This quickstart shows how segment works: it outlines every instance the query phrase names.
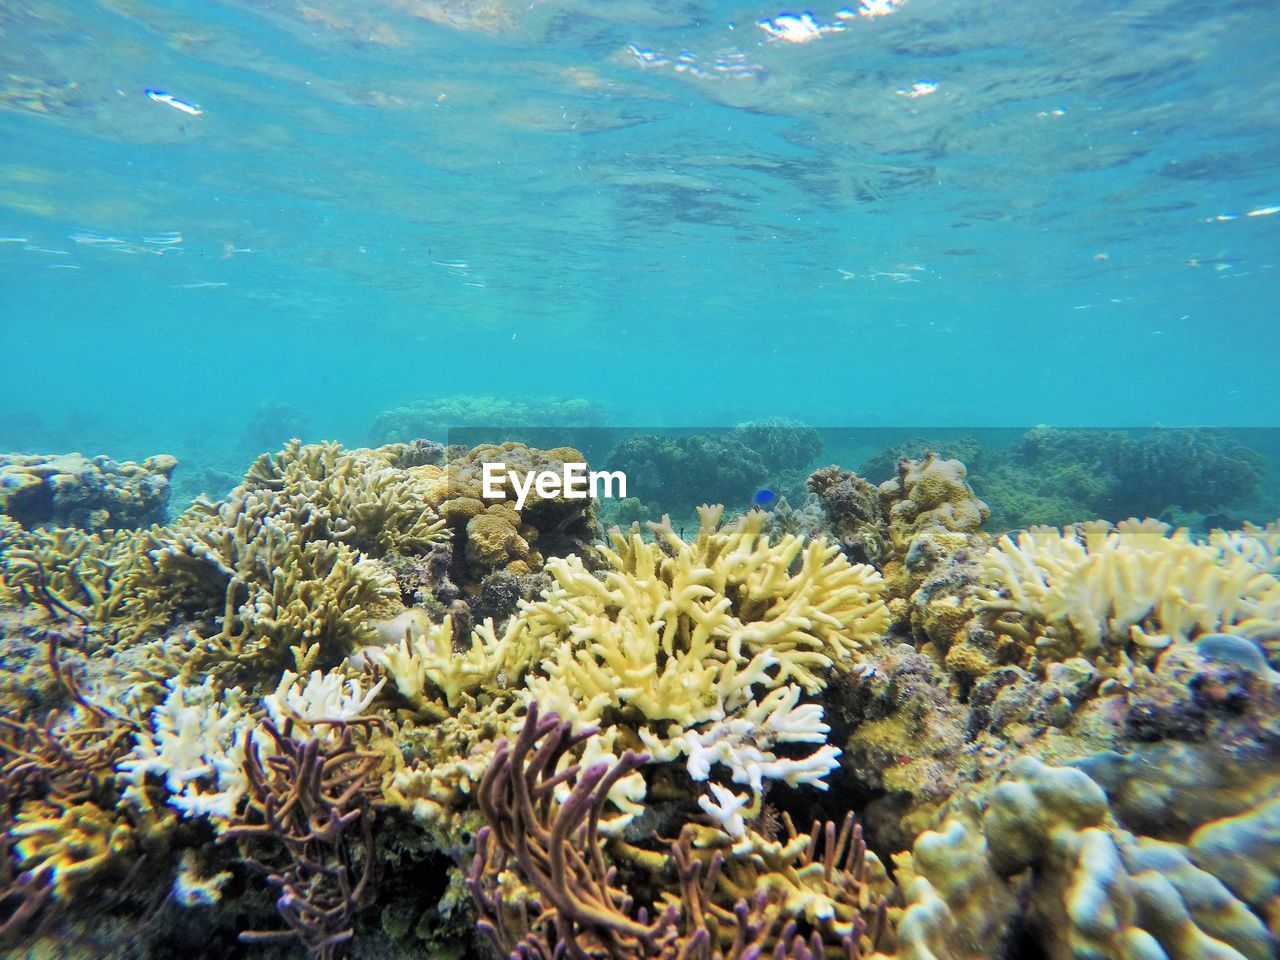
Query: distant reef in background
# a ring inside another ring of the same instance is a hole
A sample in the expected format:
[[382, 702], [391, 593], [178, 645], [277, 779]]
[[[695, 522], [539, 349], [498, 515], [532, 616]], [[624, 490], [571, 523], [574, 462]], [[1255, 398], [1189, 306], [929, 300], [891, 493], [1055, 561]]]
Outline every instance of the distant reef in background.
[[[899, 457], [920, 457], [927, 449], [965, 461], [975, 488], [993, 505], [992, 525], [1004, 529], [1043, 524], [1058, 525], [1094, 518], [1156, 517], [1201, 529], [1238, 523], [1241, 512], [1256, 509], [1269, 473], [1265, 455], [1246, 446], [1229, 431], [1204, 428], [1165, 428], [1131, 431], [1035, 427], [1026, 432], [1005, 449], [987, 449], [976, 438], [942, 441], [915, 439], [900, 443], [861, 465], [861, 474], [882, 480], [892, 475]], [[1277, 470], [1272, 466], [1269, 475], [1274, 486]]]

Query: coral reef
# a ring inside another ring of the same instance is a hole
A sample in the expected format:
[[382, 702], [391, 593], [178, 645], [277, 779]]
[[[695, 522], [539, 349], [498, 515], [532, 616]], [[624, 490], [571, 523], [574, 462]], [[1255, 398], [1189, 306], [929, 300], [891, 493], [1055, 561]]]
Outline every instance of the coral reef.
[[113, 461], [103, 455], [92, 459], [74, 453], [55, 456], [0, 454], [0, 512], [26, 528], [47, 527], [76, 527], [91, 531], [143, 527], [164, 522], [168, 507], [171, 476], [178, 463], [171, 455], [152, 456], [141, 463]]
[[822, 453], [822, 439], [818, 431], [811, 426], [784, 418], [775, 417], [745, 422], [734, 427], [727, 434], [728, 439], [738, 441], [756, 453], [770, 473], [775, 477], [790, 471], [807, 470]]
[[430, 468], [420, 468], [429, 480], [427, 500], [452, 532], [451, 578], [469, 595], [475, 595], [486, 576], [501, 571], [520, 576], [540, 570], [546, 557], [590, 553], [590, 544], [596, 535], [594, 499], [570, 499], [560, 492], [545, 497], [532, 488], [520, 508], [516, 508], [517, 496], [508, 475], [491, 485], [498, 499], [484, 496], [483, 464], [504, 463], [508, 472], [560, 471], [564, 464], [585, 462], [582, 453], [566, 446], [544, 451], [513, 442], [499, 444], [483, 444], [450, 461], [446, 470], [430, 472]]
[[994, 671], [962, 702], [935, 663], [904, 648], [871, 658], [875, 672], [852, 677], [848, 712], [832, 718], [854, 724], [847, 749], [871, 832], [911, 846], [912, 853], [895, 858], [907, 905], [898, 923], [900, 945], [919, 930], [936, 958], [1008, 957], [1034, 950], [1048, 957], [1109, 956], [1268, 957], [1276, 950], [1275, 897], [1280, 885], [1274, 834], [1267, 833], [1280, 780], [1277, 715], [1280, 675], [1269, 669], [1255, 643], [1237, 635], [1208, 635], [1194, 641], [1175, 640], [1126, 687], [1107, 688], [1085, 660], [1052, 665], [1041, 682], [1014, 666]]
[[885, 450], [863, 463], [859, 473], [875, 480], [892, 476], [897, 459], [918, 459], [931, 449], [943, 457], [960, 459], [968, 465], [975, 490], [994, 506], [993, 525], [1003, 530], [1040, 524], [1061, 525], [1102, 517], [1115, 521], [1129, 517], [1149, 517], [1180, 522], [1212, 518], [1204, 528], [1227, 521], [1233, 510], [1256, 499], [1266, 471], [1263, 457], [1225, 430], [1161, 428], [1146, 432], [1055, 428], [1039, 425], [1008, 443], [998, 436], [935, 441], [909, 440]]
[[717, 502], [740, 508], [751, 505], [754, 494], [763, 488], [801, 500], [804, 477], [822, 451], [822, 440], [816, 429], [797, 422], [776, 418], [745, 423], [723, 432], [652, 434], [633, 435], [618, 443], [606, 460], [609, 469], [624, 471], [631, 480], [635, 494], [651, 512], [684, 517], [702, 503]]
[[1087, 523], [1076, 529], [1035, 528], [1019, 535], [1016, 543], [1006, 535], [981, 561], [984, 583], [978, 608], [984, 627], [1010, 637], [1025, 649], [1024, 660], [1061, 660], [1080, 655], [1123, 677], [1129, 676], [1134, 662], [1146, 662], [1172, 642], [1224, 630], [1259, 639], [1280, 663], [1280, 581], [1233, 551], [1192, 541], [1184, 530], [1171, 533], [1165, 523], [1128, 521], [1115, 526]]
[[[549, 435], [557, 439], [553, 446], [575, 444], [575, 428], [581, 428], [579, 440], [598, 436], [602, 441], [606, 439], [608, 419], [599, 405], [583, 398], [519, 398], [459, 395], [428, 400], [416, 400], [383, 411], [376, 416], [369, 429], [371, 443], [377, 445], [426, 439], [446, 442], [450, 431], [465, 427], [473, 443], [519, 441], [530, 443], [545, 442]], [[495, 435], [477, 437], [475, 428], [489, 428]]]
[[636, 496], [651, 509], [679, 516], [689, 515], [700, 503], [715, 502], [748, 506], [755, 492], [768, 483], [770, 472], [762, 456], [740, 438], [729, 435], [704, 434], [676, 435], [644, 434], [622, 439], [606, 459], [607, 469], [623, 471], [632, 481]]
[[[1274, 525], [1195, 535], [1152, 520], [995, 532], [962, 462], [931, 454], [895, 460], [879, 487], [833, 465], [809, 476], [811, 499], [726, 517], [724, 507], [701, 505], [689, 533], [668, 518], [599, 533], [593, 505], [556, 496], [484, 497], [483, 463], [533, 471], [583, 459], [580, 449], [506, 443], [461, 450], [421, 440], [359, 450], [294, 442], [260, 459], [221, 502], [201, 501], [171, 523], [126, 530], [0, 523], [0, 944], [14, 955], [166, 959], [179, 953], [363, 960], [420, 956], [693, 960], [996, 960], [1088, 958], [1262, 960], [1276, 955], [1280, 929], [1280, 530]], [[790, 432], [758, 447], [770, 470], [814, 454], [807, 428], [768, 423], [738, 429]], [[1185, 439], [1163, 432], [1150, 450], [1174, 463]]]
[[930, 648], [935, 656], [953, 661], [956, 673], [978, 675], [991, 664], [984, 655], [972, 656], [968, 649], [952, 649], [972, 613], [976, 558], [984, 554], [990, 541], [982, 531], [990, 510], [968, 485], [966, 467], [957, 460], [942, 460], [930, 451], [921, 460], [899, 459], [894, 477], [875, 487], [856, 475], [833, 466], [814, 472], [808, 480], [846, 554], [872, 563], [884, 573], [895, 632]]
[[310, 429], [305, 414], [294, 405], [278, 400], [264, 400], [255, 406], [244, 427], [239, 446], [251, 452], [251, 456], [262, 452], [276, 449], [293, 438], [300, 438], [310, 434]]
[[[348, 452], [333, 444], [304, 447], [294, 442], [278, 455], [261, 457], [238, 488], [222, 503], [198, 502], [176, 525], [148, 532], [146, 548], [124, 579], [134, 616], [149, 629], [185, 616], [197, 626], [155, 647], [156, 673], [165, 676], [216, 666], [219, 670], [254, 671], [261, 667], [278, 671], [291, 663], [303, 672], [315, 664], [332, 665], [362, 641], [373, 639], [372, 620], [395, 615], [401, 609], [400, 590], [390, 567], [380, 559], [393, 552], [422, 551], [444, 539], [443, 525], [424, 499], [424, 482], [411, 471], [394, 469], [395, 450]], [[213, 617], [214, 630], [199, 623]]]
[[[789, 536], [772, 545], [762, 531], [765, 516], [757, 511], [721, 528], [721, 508], [703, 508], [698, 538], [686, 543], [668, 524], [652, 524], [657, 542], [645, 542], [638, 529], [612, 532], [613, 549], [599, 549], [608, 566], [597, 579], [575, 555], [547, 563], [553, 583], [540, 601], [524, 602], [501, 635], [489, 627], [474, 632], [469, 650], [456, 654], [452, 624], [425, 625], [423, 635], [370, 654], [387, 669], [397, 690], [419, 714], [466, 723], [471, 729], [508, 729], [511, 720], [488, 691], [506, 686], [508, 703], [554, 710], [580, 727], [600, 727], [594, 747], [606, 753], [625, 743], [642, 744], [656, 763], [681, 764], [694, 783], [709, 782], [707, 793], [689, 795], [734, 837], [744, 837], [748, 821], [758, 817], [768, 782], [824, 786], [823, 776], [836, 766], [836, 754], [826, 743], [821, 707], [799, 700], [826, 687], [828, 671], [853, 667], [889, 623], [879, 576], [868, 567], [849, 564], [833, 545]], [[469, 791], [455, 783], [459, 772], [452, 764], [446, 771], [413, 763], [393, 778], [401, 801], [431, 823], [448, 822], [447, 806]], [[634, 775], [616, 783], [610, 797], [610, 832], [621, 832], [643, 809], [645, 782]], [[493, 739], [463, 735], [471, 751], [459, 751], [473, 768], [487, 762]], [[731, 781], [748, 787], [745, 795], [711, 778], [713, 764], [727, 769]], [[809, 755], [796, 754], [800, 744], [819, 744]]]

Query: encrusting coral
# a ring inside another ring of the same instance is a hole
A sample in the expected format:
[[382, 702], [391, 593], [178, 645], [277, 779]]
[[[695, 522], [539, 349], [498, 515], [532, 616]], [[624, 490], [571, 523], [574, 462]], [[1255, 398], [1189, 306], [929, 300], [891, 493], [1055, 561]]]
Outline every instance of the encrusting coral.
[[[863, 693], [853, 708], [874, 718], [856, 727], [847, 751], [856, 768], [881, 768], [883, 785], [897, 794], [875, 799], [864, 810], [870, 826], [906, 827], [902, 842], [918, 831], [910, 853], [894, 858], [906, 903], [898, 922], [899, 952], [919, 942], [938, 960], [1020, 956], [1029, 939], [1048, 957], [1269, 957], [1275, 949], [1280, 888], [1280, 849], [1274, 829], [1280, 769], [1275, 760], [1280, 680], [1253, 641], [1234, 635], [1208, 634], [1191, 641], [1173, 640], [1149, 666], [1135, 669], [1128, 685], [1107, 685], [1086, 660], [1049, 664], [1041, 682], [1015, 666], [1000, 668], [973, 688], [967, 704], [958, 703], [934, 664], [932, 675], [921, 673], [920, 656], [894, 653], [872, 659], [877, 675], [850, 678]], [[897, 758], [909, 761], [903, 771], [931, 762], [935, 775], [896, 780]], [[891, 742], [888, 757], [876, 757], [875, 748]], [[937, 734], [954, 728], [950, 742]]]
[[[544, 451], [517, 443], [483, 444], [453, 459], [441, 470], [422, 469], [430, 478], [426, 499], [452, 532], [453, 578], [465, 593], [475, 595], [485, 577], [499, 571], [525, 576], [540, 569], [547, 558], [575, 553], [590, 554], [589, 546], [596, 534], [594, 499], [572, 499], [559, 492], [544, 496], [532, 487], [520, 506], [509, 473], [559, 472], [566, 463], [584, 463], [584, 456], [574, 448], [562, 447]], [[486, 496], [483, 472], [485, 463], [505, 465], [490, 485], [492, 496]]]
[[987, 864], [997, 877], [1010, 877], [1031, 869], [1035, 877], [1026, 914], [1046, 931], [1050, 957], [1106, 956], [1126, 960], [1163, 956], [1205, 960], [1267, 960], [1276, 945], [1263, 922], [1223, 881], [1230, 873], [1215, 875], [1199, 867], [1196, 848], [1131, 834], [1110, 819], [1106, 794], [1081, 770], [1051, 767], [1026, 756], [1009, 767], [1008, 774], [991, 793], [982, 826]]
[[966, 682], [987, 671], [996, 662], [985, 651], [966, 645], [962, 630], [972, 617], [976, 576], [975, 560], [989, 549], [989, 537], [981, 531], [990, 511], [969, 485], [964, 464], [928, 452], [920, 460], [898, 459], [894, 477], [876, 487], [854, 474], [833, 466], [814, 472], [808, 480], [847, 556], [874, 564], [885, 575], [887, 603], [893, 615], [892, 633], [909, 638], [938, 659], [945, 658], [951, 671]]

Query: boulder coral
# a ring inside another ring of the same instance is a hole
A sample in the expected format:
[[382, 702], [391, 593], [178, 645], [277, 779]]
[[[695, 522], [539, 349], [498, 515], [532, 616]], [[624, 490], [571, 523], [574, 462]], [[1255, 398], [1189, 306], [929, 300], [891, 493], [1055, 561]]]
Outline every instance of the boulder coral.
[[78, 527], [88, 531], [142, 527], [165, 521], [168, 506], [171, 477], [179, 461], [166, 453], [140, 462], [115, 462], [104, 456], [88, 458], [76, 453], [56, 456], [0, 454], [0, 512], [28, 529], [39, 527]]

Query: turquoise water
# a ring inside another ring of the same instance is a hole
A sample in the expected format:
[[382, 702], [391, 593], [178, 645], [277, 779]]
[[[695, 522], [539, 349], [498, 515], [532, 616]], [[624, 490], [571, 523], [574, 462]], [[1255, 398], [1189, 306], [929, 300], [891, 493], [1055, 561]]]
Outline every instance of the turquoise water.
[[808, 26], [778, 19], [785, 7], [721, 3], [441, 2], [33, 2], [6, 3], [0, 13], [0, 309], [3, 319], [0, 449], [83, 449], [125, 458], [166, 450], [198, 460], [234, 445], [264, 400], [292, 405], [315, 435], [361, 444], [378, 412], [405, 401], [460, 394], [585, 397], [629, 423], [720, 423], [777, 414], [821, 424], [1275, 425], [1280, 419], [1275, 267], [1280, 255], [1279, 7], [1269, 2], [887, 2], [865, 7], [813, 6]]

